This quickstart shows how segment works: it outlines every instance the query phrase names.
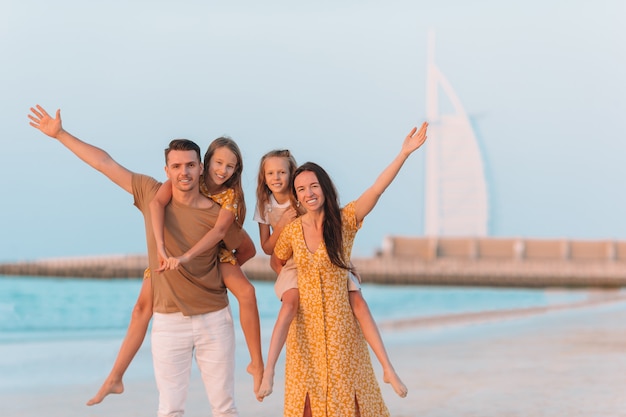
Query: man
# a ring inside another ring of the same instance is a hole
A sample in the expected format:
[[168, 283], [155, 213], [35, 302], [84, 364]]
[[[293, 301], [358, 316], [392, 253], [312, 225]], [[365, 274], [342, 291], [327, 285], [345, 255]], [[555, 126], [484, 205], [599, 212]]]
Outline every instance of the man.
[[[152, 333], [152, 349], [155, 377], [159, 393], [159, 417], [183, 416], [189, 382], [192, 358], [194, 351], [212, 409], [213, 417], [238, 416], [234, 401], [234, 353], [235, 347], [233, 323], [225, 286], [218, 271], [217, 246], [177, 269], [152, 275], [153, 318]], [[182, 254], [205, 235], [215, 224], [220, 207], [200, 193], [199, 184], [203, 169], [198, 145], [185, 138], [171, 141], [165, 152], [166, 174], [172, 185], [172, 199], [165, 209], [165, 242], [167, 253]], [[144, 216], [150, 270], [158, 270], [158, 258], [151, 220], [149, 205], [161, 184], [151, 177], [131, 172], [113, 160], [107, 152], [80, 140], [63, 129], [59, 109], [53, 119], [41, 106], [31, 107], [30, 125], [57, 140], [90, 166], [101, 172], [116, 184], [134, 196], [134, 203]], [[228, 247], [237, 247], [241, 236], [236, 228], [232, 228], [223, 239]]]

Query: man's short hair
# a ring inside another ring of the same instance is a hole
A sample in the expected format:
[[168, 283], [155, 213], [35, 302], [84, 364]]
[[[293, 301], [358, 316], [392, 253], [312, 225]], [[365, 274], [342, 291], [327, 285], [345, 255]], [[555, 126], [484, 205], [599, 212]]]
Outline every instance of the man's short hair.
[[167, 166], [169, 151], [195, 151], [197, 155], [198, 162], [201, 162], [201, 154], [200, 147], [194, 142], [190, 140], [186, 139], [175, 139], [170, 142], [168, 147], [164, 150], [165, 156], [165, 161]]

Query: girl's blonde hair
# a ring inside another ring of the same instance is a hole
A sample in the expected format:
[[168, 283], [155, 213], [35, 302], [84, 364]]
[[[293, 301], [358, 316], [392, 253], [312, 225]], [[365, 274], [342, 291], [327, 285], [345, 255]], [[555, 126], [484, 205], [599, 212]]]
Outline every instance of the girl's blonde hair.
[[[241, 228], [244, 222], [246, 213], [246, 208], [243, 189], [241, 183], [243, 167], [243, 163], [241, 151], [233, 139], [224, 136], [216, 139], [210, 144], [204, 156], [204, 174], [208, 173], [211, 158], [217, 149], [224, 147], [228, 148], [236, 156], [237, 162], [233, 174], [223, 185], [224, 187], [233, 189], [235, 194], [235, 201], [237, 205], [236, 210], [236, 224]], [[205, 174], [204, 181], [205, 185], [209, 188], [209, 184], [206, 184], [208, 178]]]
[[[268, 159], [274, 157], [283, 158], [287, 160], [289, 167], [289, 177], [290, 187], [293, 180], [293, 175], [297, 168], [297, 164], [295, 159], [289, 150], [273, 150], [263, 155], [260, 161], [257, 182], [257, 187], [256, 194], [258, 207], [262, 209], [269, 203], [269, 197], [271, 192], [265, 181], [265, 164]], [[295, 206], [295, 200], [291, 197], [292, 206]]]

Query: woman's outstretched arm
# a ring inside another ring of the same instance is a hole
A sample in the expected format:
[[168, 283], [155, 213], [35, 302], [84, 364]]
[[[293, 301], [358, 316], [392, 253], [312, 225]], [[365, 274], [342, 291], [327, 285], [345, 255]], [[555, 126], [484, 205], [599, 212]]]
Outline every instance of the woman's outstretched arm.
[[425, 142], [428, 123], [424, 122], [419, 130], [414, 127], [406, 137], [399, 153], [394, 159], [383, 171], [378, 177], [372, 186], [365, 191], [356, 201], [355, 206], [356, 218], [358, 222], [362, 221], [366, 215], [370, 213], [383, 193], [395, 178], [403, 165], [407, 158]]

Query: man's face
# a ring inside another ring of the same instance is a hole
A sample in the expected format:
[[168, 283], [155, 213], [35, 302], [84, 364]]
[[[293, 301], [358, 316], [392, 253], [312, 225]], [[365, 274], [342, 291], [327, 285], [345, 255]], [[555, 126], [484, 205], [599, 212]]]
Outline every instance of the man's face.
[[173, 188], [184, 192], [198, 189], [199, 179], [203, 171], [203, 167], [197, 157], [196, 151], [178, 151], [169, 151], [166, 169], [167, 178], [171, 181]]

